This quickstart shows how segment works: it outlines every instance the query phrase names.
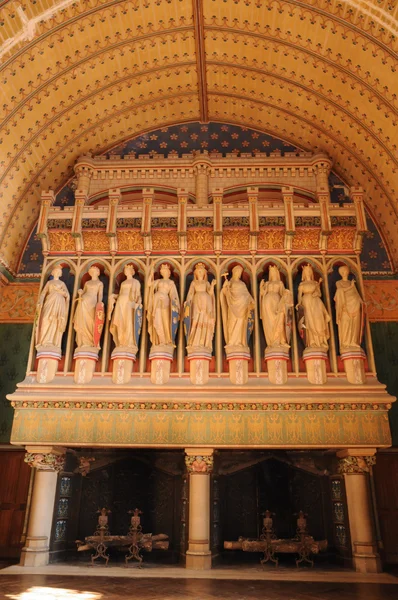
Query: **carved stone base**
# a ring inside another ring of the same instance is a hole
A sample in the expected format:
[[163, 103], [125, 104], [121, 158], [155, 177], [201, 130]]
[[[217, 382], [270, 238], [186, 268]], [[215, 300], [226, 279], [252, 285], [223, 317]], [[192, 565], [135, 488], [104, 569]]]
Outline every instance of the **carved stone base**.
[[248, 379], [248, 362], [250, 359], [250, 355], [249, 348], [243, 346], [239, 347], [226, 345], [225, 347], [229, 369], [230, 381], [236, 385], [242, 385], [247, 383]]
[[281, 385], [287, 383], [288, 378], [287, 369], [287, 363], [289, 359], [289, 353], [287, 348], [279, 347], [281, 348], [266, 348], [264, 356], [267, 366], [269, 381], [274, 384]]
[[49, 553], [48, 538], [45, 536], [32, 536], [26, 538], [25, 546], [22, 548], [19, 565], [27, 567], [39, 567], [48, 565], [49, 561]]
[[125, 384], [130, 382], [133, 365], [136, 359], [137, 347], [116, 347], [110, 356], [113, 363], [112, 381], [116, 384]]
[[209, 365], [211, 358], [211, 349], [192, 347], [187, 347], [188, 359], [190, 366], [190, 380], [193, 385], [203, 385], [208, 383], [209, 377]]
[[212, 565], [212, 558], [211, 551], [200, 552], [196, 552], [188, 550], [186, 553], [186, 568], [194, 570], [207, 570], [211, 569]]
[[61, 359], [61, 352], [58, 347], [50, 346], [37, 346], [37, 352], [38, 364], [36, 377], [37, 383], [48, 383], [52, 381], [57, 373], [59, 362]]
[[99, 349], [94, 347], [81, 347], [76, 350], [74, 354], [75, 363], [74, 382], [80, 384], [86, 384], [91, 382], [95, 370], [95, 366], [98, 359]]
[[173, 361], [174, 346], [170, 345], [164, 345], [160, 346], [152, 346], [149, 356], [149, 360], [151, 361], [151, 382], [158, 385], [166, 384], [169, 380], [171, 365], [172, 359]]
[[366, 382], [365, 369], [365, 362], [366, 358], [365, 354], [362, 349], [358, 348], [352, 349], [346, 348], [341, 353], [341, 358], [344, 364], [344, 367], [348, 382], [352, 384], [363, 384]]
[[306, 348], [303, 353], [303, 359], [305, 363], [306, 367], [308, 381], [313, 384], [320, 385], [325, 384], [327, 381], [326, 366], [327, 354], [326, 350], [319, 348]]

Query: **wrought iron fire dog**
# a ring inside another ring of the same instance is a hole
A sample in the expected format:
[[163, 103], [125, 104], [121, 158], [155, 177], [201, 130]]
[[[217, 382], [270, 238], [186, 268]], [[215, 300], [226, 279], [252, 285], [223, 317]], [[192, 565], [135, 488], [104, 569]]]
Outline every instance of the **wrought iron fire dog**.
[[125, 557], [125, 565], [128, 566], [128, 562], [133, 559], [138, 561], [140, 567], [143, 560], [142, 555], [142, 551], [150, 552], [154, 549], [167, 550], [169, 546], [168, 536], [164, 534], [153, 535], [150, 533], [143, 534], [140, 519], [142, 513], [138, 508], [128, 511], [131, 515], [129, 531], [126, 536], [115, 535], [111, 535], [109, 531], [108, 516], [111, 511], [103, 507], [102, 509], [97, 511], [99, 513], [98, 522], [96, 530], [92, 536], [86, 536], [84, 543], [80, 540], [75, 540], [79, 551], [83, 551], [93, 549], [94, 553], [91, 557], [92, 566], [98, 558], [103, 558], [107, 567], [110, 558], [107, 552], [108, 548], [112, 547], [121, 550], [127, 547], [129, 552]]
[[268, 510], [264, 513], [262, 534], [259, 539], [252, 539], [240, 537], [237, 541], [224, 541], [224, 549], [235, 550], [239, 549], [248, 552], [262, 552], [264, 555], [260, 562], [264, 564], [269, 561], [274, 562], [277, 567], [280, 559], [275, 554], [297, 554], [296, 566], [303, 562], [307, 562], [313, 567], [314, 561], [309, 557], [327, 549], [327, 540], [315, 541], [313, 537], [308, 533], [306, 515], [300, 510], [297, 520], [297, 532], [295, 537], [290, 539], [278, 539], [274, 532], [273, 525], [272, 513]]

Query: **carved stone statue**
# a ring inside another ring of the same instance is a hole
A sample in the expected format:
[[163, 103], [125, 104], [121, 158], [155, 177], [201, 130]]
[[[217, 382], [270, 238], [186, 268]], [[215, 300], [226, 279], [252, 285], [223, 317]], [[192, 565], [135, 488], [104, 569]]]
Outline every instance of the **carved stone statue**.
[[215, 325], [215, 305], [214, 288], [216, 281], [214, 278], [210, 285], [208, 281], [207, 271], [203, 263], [199, 263], [195, 266], [194, 273], [194, 278], [190, 286], [187, 298], [184, 304], [184, 320], [187, 339], [187, 346], [190, 348], [205, 348], [211, 351]]
[[275, 347], [284, 347], [289, 348], [290, 335], [292, 319], [291, 312], [293, 305], [293, 298], [291, 292], [286, 289], [280, 278], [280, 272], [276, 266], [272, 265], [269, 268], [269, 279], [266, 283], [263, 279], [260, 285], [260, 316], [262, 320], [265, 337], [268, 348]]
[[167, 264], [162, 264], [160, 269], [161, 279], [153, 280], [153, 273], [151, 273], [148, 284], [147, 318], [148, 322], [148, 330], [151, 342], [153, 346], [168, 345], [174, 346], [175, 338], [179, 323], [180, 307], [180, 303], [177, 290], [175, 284], [170, 278], [171, 273], [170, 268]]
[[76, 340], [78, 349], [84, 346], [95, 348], [99, 346], [99, 342], [104, 320], [102, 299], [103, 297], [103, 283], [99, 280], [100, 272], [99, 267], [93, 266], [89, 269], [90, 280], [85, 283], [84, 288], [78, 290], [77, 306], [74, 317], [74, 328], [76, 332]]
[[224, 335], [227, 346], [242, 347], [247, 348], [248, 344], [253, 328], [253, 314], [255, 303], [245, 284], [241, 279], [243, 269], [239, 264], [232, 269], [232, 278], [228, 281], [226, 278], [221, 291], [221, 304]]
[[334, 298], [336, 309], [336, 320], [338, 328], [340, 351], [351, 348], [359, 348], [361, 341], [363, 330], [364, 308], [364, 303], [357, 290], [355, 284], [355, 280], [348, 280], [350, 271], [348, 266], [344, 265], [337, 269], [342, 279], [336, 282], [336, 293]]
[[109, 319], [115, 306], [110, 327], [110, 331], [113, 337], [116, 347], [132, 348], [137, 349], [138, 345], [142, 322], [142, 306], [141, 287], [139, 281], [133, 278], [135, 271], [133, 264], [125, 265], [124, 272], [126, 279], [121, 283], [119, 295], [112, 293], [108, 313]]
[[307, 348], [319, 348], [328, 349], [329, 329], [328, 325], [330, 317], [322, 301], [320, 284], [322, 280], [321, 278], [318, 283], [314, 278], [313, 268], [308, 264], [303, 267], [302, 276], [302, 280], [298, 289], [298, 303], [296, 307], [299, 313], [299, 318], [298, 327], [301, 338], [302, 337]]
[[49, 280], [44, 287], [40, 295], [37, 308], [36, 346], [51, 346], [61, 348], [62, 335], [66, 328], [69, 306], [70, 296], [67, 288], [64, 282], [60, 280], [62, 273], [62, 267], [56, 266], [51, 273], [53, 279]]

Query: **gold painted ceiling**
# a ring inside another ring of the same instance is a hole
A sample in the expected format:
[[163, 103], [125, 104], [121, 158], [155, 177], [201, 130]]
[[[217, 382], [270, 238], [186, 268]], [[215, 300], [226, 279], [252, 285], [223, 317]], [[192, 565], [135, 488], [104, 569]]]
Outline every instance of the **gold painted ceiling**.
[[292, 0], [288, 1], [252, 0], [15, 0], [0, 2], [1, 119], [0, 128], [0, 254], [5, 265], [14, 269], [36, 216], [41, 189], [58, 189], [71, 175], [75, 158], [87, 152], [99, 153], [134, 135], [167, 125], [197, 120], [229, 122], [253, 127], [311, 151], [326, 151], [334, 162], [334, 170], [349, 184], [361, 184], [367, 192], [366, 202], [388, 241], [396, 269], [398, 268], [397, 63], [398, 4], [396, 0]]

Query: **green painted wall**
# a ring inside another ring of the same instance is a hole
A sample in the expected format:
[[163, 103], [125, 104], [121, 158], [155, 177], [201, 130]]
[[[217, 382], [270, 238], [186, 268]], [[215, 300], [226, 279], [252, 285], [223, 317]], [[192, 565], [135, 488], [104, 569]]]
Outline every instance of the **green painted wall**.
[[[379, 322], [371, 324], [372, 337], [374, 349], [378, 379], [387, 386], [387, 391], [393, 396], [398, 397], [398, 322]], [[393, 442], [393, 446], [398, 446], [398, 400], [393, 405], [389, 413]]]
[[8, 443], [10, 439], [12, 421], [14, 412], [9, 402], [6, 398], [6, 395], [15, 391], [17, 383], [21, 382], [25, 377], [27, 363], [32, 329], [32, 324], [0, 324], [0, 443]]

